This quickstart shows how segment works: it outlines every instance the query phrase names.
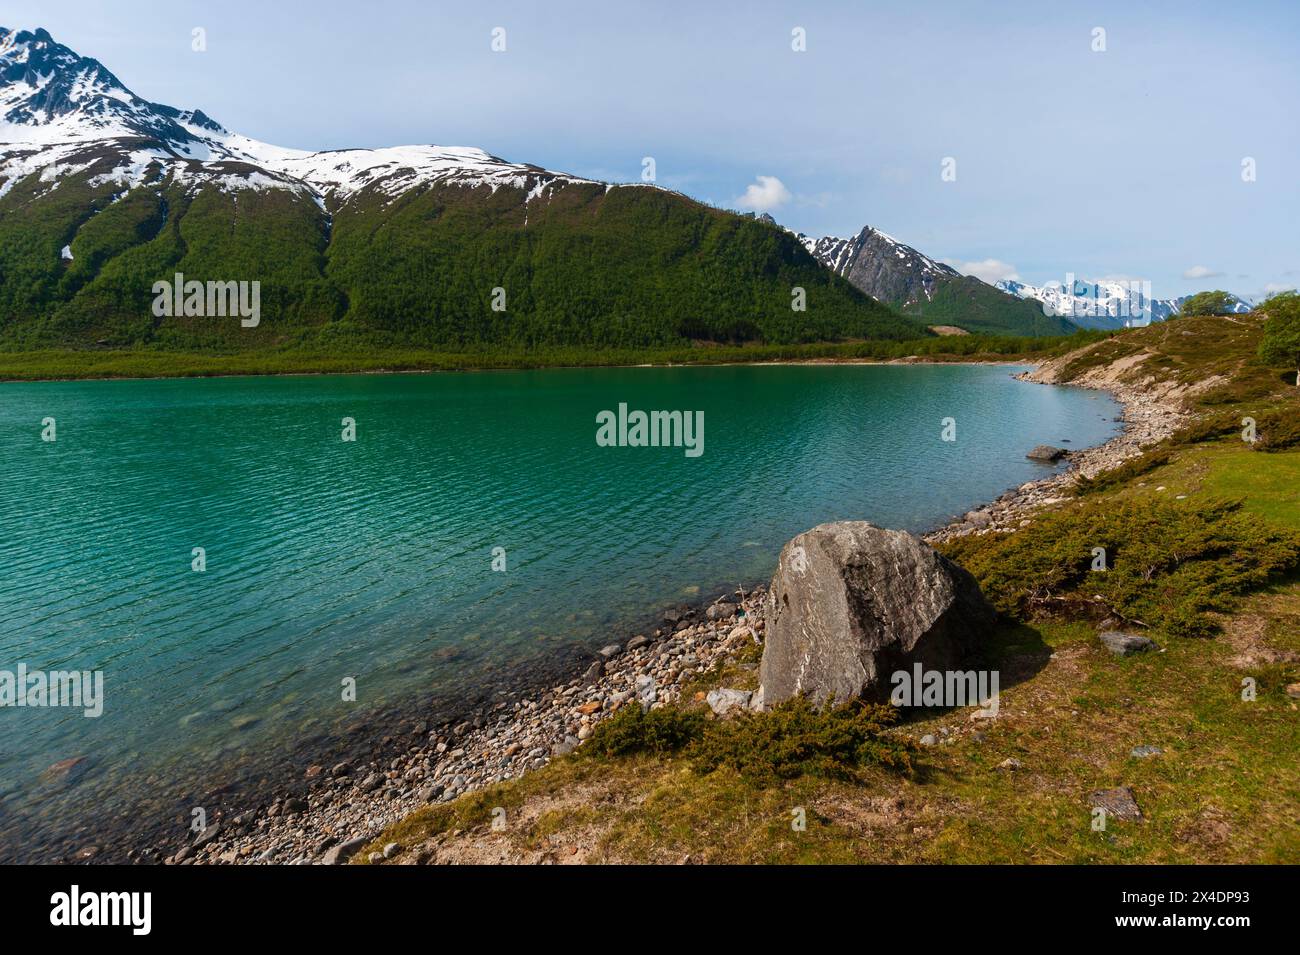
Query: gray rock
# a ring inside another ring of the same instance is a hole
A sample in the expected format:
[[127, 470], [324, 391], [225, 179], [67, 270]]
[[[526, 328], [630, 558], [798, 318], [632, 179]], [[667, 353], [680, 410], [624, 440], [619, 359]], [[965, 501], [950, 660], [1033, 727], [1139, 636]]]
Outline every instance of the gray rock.
[[191, 848], [196, 849], [200, 848], [210, 843], [221, 833], [222, 829], [220, 822], [216, 822], [205, 827], [192, 841]]
[[383, 778], [377, 773], [370, 773], [357, 787], [366, 794], [379, 788], [383, 783]]
[[571, 735], [566, 735], [565, 739], [561, 742], [554, 745], [551, 751], [553, 755], [558, 757], [567, 755], [571, 753], [578, 747], [580, 740]]
[[1131, 756], [1135, 758], [1143, 758], [1155, 756], [1164, 754], [1161, 748], [1150, 745], [1140, 745], [1132, 749]]
[[919, 742], [924, 746], [933, 746], [937, 744], [937, 740], [934, 734], [927, 734], [922, 736]]
[[1119, 631], [1104, 631], [1098, 634], [1101, 641], [1116, 656], [1127, 656], [1136, 653], [1149, 651], [1157, 648], [1157, 644], [1148, 638]]
[[622, 652], [622, 647], [618, 644], [611, 644], [601, 648], [597, 653], [606, 660], [610, 660]]
[[887, 698], [890, 674], [919, 662], [925, 669], [952, 670], [991, 633], [995, 617], [972, 576], [910, 533], [878, 528], [863, 521], [823, 524], [794, 538], [784, 547], [765, 602], [765, 637], [760, 680], [767, 707], [804, 693], [819, 705], [832, 698], [841, 702], [860, 697]]
[[397, 855], [401, 850], [400, 843], [392, 842], [385, 845], [383, 849], [383, 858], [390, 859]]
[[735, 604], [723, 601], [709, 606], [706, 611], [706, 617], [710, 620], [718, 620], [732, 617], [736, 612], [737, 608]]
[[339, 865], [344, 863], [369, 841], [364, 837], [357, 837], [334, 846], [327, 851], [321, 860], [321, 865]]
[[657, 688], [654, 678], [644, 673], [636, 677], [635, 683], [637, 699], [644, 709], [649, 707], [657, 700]]
[[1104, 810], [1107, 817], [1127, 821], [1134, 821], [1142, 819], [1142, 813], [1136, 801], [1131, 787], [1125, 786], [1112, 789], [1095, 791], [1090, 794], [1090, 801], [1093, 808], [1100, 808]]
[[641, 648], [648, 645], [650, 641], [643, 635], [638, 635], [629, 640], [626, 646], [626, 650], [631, 651]]
[[706, 697], [706, 701], [711, 710], [716, 714], [725, 715], [734, 710], [740, 710], [747, 709], [750, 705], [752, 697], [751, 692], [725, 688], [720, 688], [709, 691]]
[[1055, 462], [1067, 454], [1067, 450], [1048, 445], [1040, 445], [1035, 447], [1025, 455], [1027, 458], [1040, 461]]

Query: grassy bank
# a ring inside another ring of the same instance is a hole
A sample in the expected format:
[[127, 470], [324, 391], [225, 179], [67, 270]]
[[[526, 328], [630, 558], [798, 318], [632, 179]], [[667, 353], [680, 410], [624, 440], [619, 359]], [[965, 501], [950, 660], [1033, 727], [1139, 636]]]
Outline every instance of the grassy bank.
[[[417, 812], [390, 828], [355, 857], [360, 864], [389, 841], [405, 847], [399, 859], [610, 862], [845, 862], [1156, 863], [1299, 862], [1300, 704], [1285, 689], [1300, 680], [1300, 506], [1295, 502], [1300, 450], [1286, 426], [1300, 415], [1300, 396], [1281, 370], [1262, 366], [1255, 357], [1261, 322], [1250, 316], [1176, 321], [1122, 334], [1072, 358], [1068, 378], [1108, 366], [1157, 388], [1194, 385], [1186, 399], [1198, 423], [1154, 449], [1146, 463], [1054, 505], [1016, 532], [969, 538], [945, 546], [971, 569], [1003, 616], [985, 664], [1001, 673], [1001, 709], [996, 719], [974, 719], [972, 710], [933, 711], [871, 732], [911, 753], [905, 764], [879, 757], [895, 750], [849, 745], [828, 726], [790, 732], [791, 716], [779, 712], [750, 719], [724, 737], [725, 751], [793, 753], [777, 774], [753, 774], [740, 759], [701, 757], [718, 750], [700, 695], [663, 717], [664, 727], [639, 734], [608, 720], [580, 750], [520, 779]], [[1144, 818], [1093, 830], [1090, 792], [1130, 786]], [[1156, 639], [1161, 651], [1117, 659], [1097, 641], [1097, 627], [1107, 616]], [[750, 658], [701, 674], [701, 684], [752, 688], [757, 678]], [[1109, 577], [1089, 574], [1093, 545], [1108, 548]], [[1243, 416], [1259, 421], [1262, 440], [1250, 445], [1239, 434]], [[505, 808], [506, 828], [490, 827], [495, 807]], [[807, 818], [806, 830], [790, 825], [799, 809]], [[1135, 747], [1156, 747], [1157, 755], [1133, 756]], [[926, 735], [935, 745], [911, 746]]]
[[686, 345], [674, 348], [626, 349], [543, 348], [525, 351], [511, 350], [438, 351], [408, 348], [343, 346], [331, 348], [309, 345], [227, 353], [137, 349], [0, 351], [0, 380], [193, 377], [229, 375], [313, 374], [612, 366], [807, 361], [897, 360], [912, 357], [932, 361], [1041, 360], [1105, 337], [1103, 333], [1085, 332], [1063, 338], [976, 336], [933, 337], [909, 341], [875, 341], [790, 345]]

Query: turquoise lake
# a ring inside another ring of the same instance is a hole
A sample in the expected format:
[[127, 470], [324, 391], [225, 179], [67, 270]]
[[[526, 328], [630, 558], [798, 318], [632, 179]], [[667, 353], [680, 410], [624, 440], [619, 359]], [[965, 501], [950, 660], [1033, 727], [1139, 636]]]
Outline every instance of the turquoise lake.
[[[448, 374], [0, 384], [0, 670], [103, 670], [103, 716], [87, 719], [78, 708], [0, 708], [0, 844], [30, 854], [89, 811], [126, 817], [131, 793], [185, 776], [213, 772], [308, 733], [326, 733], [358, 709], [452, 693], [492, 665], [544, 660], [564, 647], [594, 647], [635, 634], [669, 604], [703, 599], [766, 579], [785, 540], [820, 522], [853, 518], [921, 532], [1053, 469], [1023, 456], [1038, 443], [1081, 449], [1116, 434], [1118, 406], [1102, 393], [1017, 382], [1010, 366], [843, 366], [598, 369]], [[692, 458], [680, 447], [599, 447], [595, 416], [622, 403], [632, 409], [704, 412], [704, 453]], [[86, 756], [75, 780], [41, 780], [51, 763]], [[956, 442], [941, 441], [944, 418], [956, 419]], [[57, 441], [40, 440], [45, 418], [56, 419]], [[356, 679], [357, 703], [341, 699], [346, 678]], [[356, 441], [342, 441], [343, 418], [356, 421]], [[206, 570], [191, 569], [196, 546], [206, 551]]]

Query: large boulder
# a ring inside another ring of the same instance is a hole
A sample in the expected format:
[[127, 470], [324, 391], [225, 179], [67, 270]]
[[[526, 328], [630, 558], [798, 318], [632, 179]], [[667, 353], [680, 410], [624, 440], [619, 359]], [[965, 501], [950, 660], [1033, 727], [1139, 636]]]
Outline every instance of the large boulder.
[[988, 635], [996, 618], [973, 577], [912, 534], [879, 528], [863, 521], [823, 524], [793, 538], [783, 549], [765, 604], [765, 643], [761, 666], [762, 702], [768, 706], [801, 694], [819, 705], [832, 698], [841, 702], [855, 698], [884, 699], [889, 696], [891, 673], [921, 664], [925, 670], [954, 670]]

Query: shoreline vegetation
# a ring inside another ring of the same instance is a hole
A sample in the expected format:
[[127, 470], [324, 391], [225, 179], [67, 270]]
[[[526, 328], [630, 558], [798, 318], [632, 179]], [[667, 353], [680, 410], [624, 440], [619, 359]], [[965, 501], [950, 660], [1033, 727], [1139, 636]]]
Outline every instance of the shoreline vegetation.
[[333, 349], [316, 344], [224, 353], [199, 353], [153, 349], [68, 349], [0, 350], [0, 382], [55, 380], [120, 379], [315, 374], [400, 373], [590, 367], [658, 366], [806, 362], [1037, 362], [1110, 337], [1112, 332], [1082, 331], [1064, 337], [942, 336], [900, 341], [886, 340], [785, 345], [746, 344], [740, 345], [686, 344], [679, 347], [633, 349], [540, 348], [531, 350], [483, 349], [460, 351], [409, 348], [345, 346]]
[[[1262, 317], [1184, 318], [1110, 337], [1044, 361], [1024, 378], [1109, 390], [1125, 407], [1125, 431], [1099, 447], [1073, 452], [1069, 471], [1021, 487], [927, 537], [974, 574], [1002, 619], [982, 664], [1002, 672], [1002, 704], [993, 719], [963, 709], [910, 711], [897, 725], [873, 722], [851, 752], [844, 751], [844, 717], [777, 708], [764, 713], [718, 714], [756, 689], [764, 588], [724, 595], [704, 606], [668, 608], [659, 626], [605, 647], [568, 681], [525, 689], [491, 708], [428, 728], [403, 758], [366, 765], [305, 768], [314, 785], [241, 812], [211, 837], [159, 848], [172, 864], [255, 862], [372, 863], [795, 862], [1001, 862], [1006, 863], [1297, 862], [1300, 840], [1291, 820], [1300, 797], [1300, 768], [1290, 756], [1300, 747], [1300, 507], [1292, 493], [1300, 474], [1299, 392], [1257, 357]], [[1089, 805], [1121, 791], [1132, 797], [1140, 815], [1095, 831]], [[1098, 638], [1099, 631], [1120, 628], [1156, 640], [1159, 652], [1117, 658]], [[1095, 540], [1106, 545], [1113, 568], [1105, 579], [1087, 574]], [[1259, 422], [1259, 443], [1241, 441], [1241, 418]], [[806, 826], [791, 826], [791, 806], [805, 809]], [[899, 759], [861, 761], [863, 752], [894, 753]]]

